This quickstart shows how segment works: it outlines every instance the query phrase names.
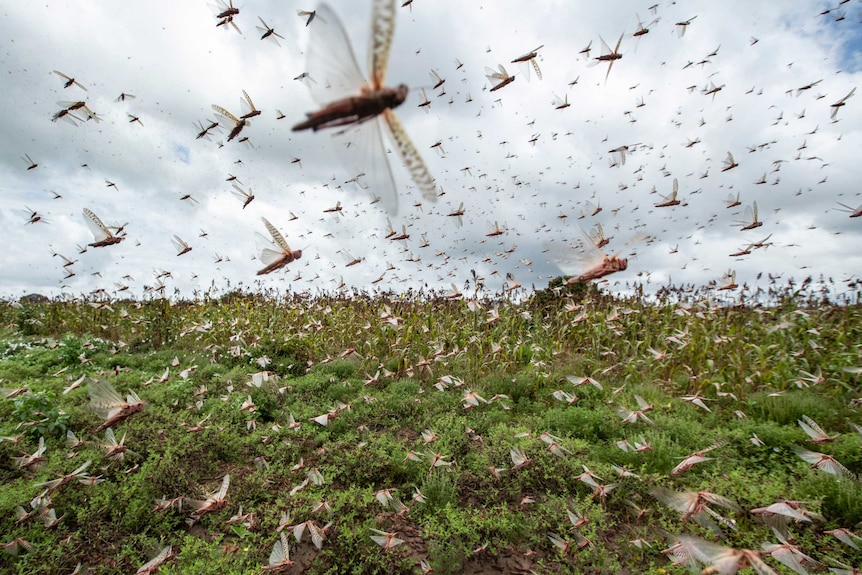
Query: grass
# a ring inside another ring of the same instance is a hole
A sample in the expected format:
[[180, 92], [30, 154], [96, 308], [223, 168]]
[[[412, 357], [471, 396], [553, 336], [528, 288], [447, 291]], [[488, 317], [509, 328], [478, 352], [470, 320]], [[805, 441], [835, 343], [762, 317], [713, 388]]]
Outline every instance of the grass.
[[[826, 522], [790, 526], [797, 545], [814, 558], [860, 565], [862, 554], [822, 532], [839, 527], [855, 529], [862, 520], [861, 484], [814, 470], [791, 451], [793, 444], [832, 455], [854, 474], [862, 472], [862, 438], [848, 423], [860, 424], [858, 367], [862, 362], [862, 308], [776, 290], [764, 305], [730, 307], [673, 294], [659, 301], [621, 300], [583, 289], [560, 298], [547, 290], [519, 303], [504, 300], [454, 301], [432, 295], [279, 297], [239, 292], [193, 302], [115, 301], [98, 309], [85, 302], [63, 301], [0, 305], [0, 386], [23, 393], [0, 401], [0, 434], [15, 439], [0, 442], [0, 544], [21, 536], [33, 545], [29, 552], [0, 555], [0, 572], [70, 573], [79, 561], [93, 573], [130, 573], [170, 543], [176, 554], [159, 573], [251, 573], [264, 567], [284, 513], [294, 525], [308, 520], [327, 530], [322, 550], [291, 537], [292, 573], [419, 573], [422, 560], [439, 573], [479, 572], [483, 567], [504, 572], [618, 573], [683, 572], [660, 553], [674, 534], [691, 534], [730, 546], [755, 549], [776, 537], [754, 514], [730, 512], [737, 525], [720, 539], [649, 495], [658, 485], [677, 491], [707, 490], [726, 496], [748, 511], [783, 499], [802, 500]], [[106, 459], [100, 418], [90, 408], [87, 378], [107, 378], [122, 396], [132, 389], [146, 402], [145, 409], [113, 427], [130, 451], [121, 462]], [[103, 480], [92, 487], [73, 481], [51, 497], [50, 506], [63, 521], [48, 530], [37, 516], [17, 523], [16, 507], [29, 510], [42, 482], [70, 472], [91, 459], [89, 474]], [[226, 506], [189, 526], [189, 506], [153, 511], [157, 498], [203, 498], [231, 474]], [[589, 519], [579, 532], [593, 545], [564, 557], [548, 540], [549, 531], [574, 541], [566, 507]], [[831, 443], [813, 446], [797, 423], [804, 414], [838, 437]], [[678, 477], [669, 474], [683, 457], [721, 441], [710, 459]], [[618, 408], [637, 409], [636, 394], [652, 405], [648, 422], [624, 423]], [[394, 533], [405, 542], [386, 552], [371, 540], [372, 528]], [[389, 488], [409, 509], [401, 513], [382, 507], [374, 493]], [[580, 479], [587, 467], [601, 484], [618, 483], [602, 500]], [[21, 469], [13, 458], [34, 453], [42, 436], [46, 446], [43, 463]], [[550, 452], [541, 435], [552, 434], [569, 453], [564, 459]], [[532, 462], [514, 470], [509, 450], [519, 447]], [[650, 443], [651, 450], [638, 452], [617, 447], [622, 440]], [[574, 386], [566, 376], [593, 377], [604, 387]], [[67, 429], [87, 443], [73, 451], [66, 446]], [[553, 398], [558, 389], [579, 398], [571, 404]], [[640, 477], [620, 478], [612, 466], [623, 466]], [[251, 376], [265, 370], [274, 376], [257, 386]], [[681, 399], [701, 395], [710, 411]], [[322, 484], [306, 483], [312, 469], [320, 472]], [[431, 429], [437, 440], [424, 445], [422, 431]], [[330, 412], [326, 427], [311, 420]], [[637, 519], [633, 505], [648, 511]], [[301, 425], [289, 430], [290, 416]]]

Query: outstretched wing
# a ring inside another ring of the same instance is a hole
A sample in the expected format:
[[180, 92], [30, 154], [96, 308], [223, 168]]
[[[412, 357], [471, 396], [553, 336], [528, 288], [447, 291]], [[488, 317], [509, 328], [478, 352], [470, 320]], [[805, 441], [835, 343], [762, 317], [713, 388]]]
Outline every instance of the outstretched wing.
[[[617, 257], [621, 255], [623, 250], [631, 247], [640, 242], [648, 240], [651, 236], [643, 232], [639, 232], [627, 241], [617, 252], [612, 255], [612, 257]], [[629, 256], [634, 256], [637, 254], [631, 251]]]
[[510, 76], [502, 64], [498, 65], [499, 71], [489, 67], [485, 66], [486, 78], [493, 84], [498, 84], [510, 78]]
[[390, 50], [394, 33], [396, 13], [396, 5], [395, 0], [374, 0], [372, 11], [372, 25], [369, 52], [369, 72], [371, 76], [371, 86], [376, 89], [383, 87], [387, 70]]
[[267, 266], [282, 258], [284, 256], [284, 252], [274, 243], [262, 235], [263, 234], [256, 233], [256, 239], [257, 247], [260, 253], [259, 258], [263, 264]]
[[559, 242], [548, 242], [543, 246], [548, 252], [552, 262], [558, 266], [564, 274], [571, 276], [579, 276], [585, 271], [599, 265], [605, 260], [606, 256], [595, 244], [586, 232], [579, 227], [582, 236], [576, 248]]
[[88, 209], [84, 207], [83, 212], [86, 223], [94, 235], [97, 241], [104, 239], [111, 236], [111, 233], [98, 216]]
[[241, 188], [241, 187], [236, 184], [233, 184], [231, 193], [232, 193], [238, 198], [242, 201], [248, 200], [252, 195]]
[[539, 80], [542, 80], [542, 74], [539, 66], [537, 62], [536, 58], [534, 58], [530, 60], [530, 62], [535, 72], [536, 76]]
[[529, 82], [530, 79], [531, 69], [535, 72], [536, 77], [540, 80], [542, 79], [542, 74], [538, 64], [535, 57], [526, 60], [522, 60], [518, 62], [519, 66], [523, 76]]
[[606, 42], [604, 40], [600, 34], [599, 36], [602, 48], [601, 55], [605, 56], [611, 54], [612, 52], [610, 48]]
[[247, 92], [243, 88], [242, 92], [243, 96], [240, 101], [241, 101], [241, 108], [243, 111], [243, 115], [249, 114], [258, 111], [250, 97]]
[[375, 119], [352, 126], [335, 134], [336, 146], [336, 153], [345, 169], [351, 174], [366, 173], [365, 180], [367, 185], [364, 189], [372, 197], [379, 197], [390, 216], [398, 213], [398, 198], [393, 175], [384, 145], [379, 121]]
[[262, 217], [261, 219], [274, 240], [278, 245], [286, 251], [289, 252], [291, 251], [289, 246], [284, 238], [277, 228], [274, 227], [266, 218]]
[[90, 408], [102, 418], [107, 418], [112, 410], [122, 406], [126, 403], [113, 386], [106, 380], [96, 380], [88, 383], [88, 390], [90, 398]]
[[309, 75], [315, 78], [317, 83], [307, 83], [311, 96], [318, 104], [323, 105], [350, 96], [358, 96], [367, 85], [356, 59], [348, 36], [337, 14], [326, 4], [321, 4], [317, 9], [319, 24], [310, 28], [306, 62], [306, 69]]
[[274, 545], [269, 558], [269, 566], [274, 567], [283, 565], [290, 561], [289, 544], [288, 540], [284, 532], [281, 532], [279, 538]]
[[651, 495], [661, 502], [679, 512], [684, 514], [692, 510], [692, 497], [688, 494], [675, 492], [669, 489], [662, 487], [658, 487], [649, 492]]
[[240, 120], [223, 107], [213, 104], [212, 107], [217, 114], [217, 118], [221, 126], [231, 129], [241, 122]]
[[391, 109], [386, 109], [382, 114], [388, 128], [390, 135], [395, 143], [401, 157], [408, 169], [414, 182], [420, 190], [426, 201], [435, 202], [437, 197], [436, 184], [423, 160], [410, 139], [397, 116]]

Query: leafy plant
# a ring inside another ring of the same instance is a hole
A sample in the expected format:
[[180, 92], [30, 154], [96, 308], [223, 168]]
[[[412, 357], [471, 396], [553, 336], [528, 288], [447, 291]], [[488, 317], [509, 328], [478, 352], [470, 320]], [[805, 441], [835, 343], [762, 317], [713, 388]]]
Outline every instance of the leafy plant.
[[36, 391], [19, 395], [13, 398], [13, 406], [12, 417], [20, 423], [27, 434], [33, 436], [60, 436], [65, 435], [69, 421], [69, 415], [57, 407], [55, 395], [47, 391]]

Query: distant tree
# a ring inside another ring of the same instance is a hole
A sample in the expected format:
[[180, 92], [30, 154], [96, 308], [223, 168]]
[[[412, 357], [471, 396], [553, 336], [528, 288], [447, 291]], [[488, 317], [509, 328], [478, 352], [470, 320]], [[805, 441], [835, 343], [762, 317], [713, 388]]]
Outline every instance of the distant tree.
[[41, 294], [36, 293], [32, 293], [21, 297], [19, 301], [25, 304], [46, 303], [50, 301], [49, 298]]
[[566, 300], [579, 303], [591, 295], [596, 296], [601, 294], [595, 286], [589, 283], [581, 283], [567, 284], [568, 276], [558, 276], [549, 281], [547, 288], [540, 290], [536, 290], [531, 301], [533, 305], [539, 308], [558, 307], [561, 301]]

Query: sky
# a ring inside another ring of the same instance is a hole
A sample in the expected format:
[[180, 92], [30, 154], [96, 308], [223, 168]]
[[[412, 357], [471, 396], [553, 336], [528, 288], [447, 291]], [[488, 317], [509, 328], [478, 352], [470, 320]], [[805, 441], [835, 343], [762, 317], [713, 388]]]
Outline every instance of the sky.
[[[102, 293], [142, 297], [161, 280], [167, 295], [183, 297], [235, 288], [321, 292], [343, 286], [367, 290], [448, 289], [480, 277], [488, 293], [502, 290], [508, 273], [525, 288], [543, 288], [553, 276], [579, 273], [577, 243], [599, 223], [610, 242], [602, 251], [628, 258], [628, 269], [604, 278], [607, 290], [624, 294], [640, 283], [650, 293], [665, 285], [705, 287], [733, 271], [740, 286], [768, 286], [770, 274], [781, 281], [828, 277], [840, 293], [862, 274], [862, 218], [852, 220], [839, 203], [857, 209], [861, 203], [862, 96], [849, 97], [833, 119], [831, 107], [862, 82], [862, 1], [836, 2], [666, 2], [618, 0], [601, 3], [419, 0], [397, 10], [385, 82], [410, 87], [408, 99], [394, 111], [436, 182], [437, 201], [423, 199], [387, 134], [380, 149], [332, 130], [293, 132], [290, 128], [325, 103], [331, 69], [306, 60], [309, 44], [337, 37], [337, 23], [299, 16], [315, 4], [253, 0], [238, 3], [237, 28], [217, 26], [216, 9], [204, 1], [5, 3], [0, 20], [0, 107], [4, 137], [0, 141], [0, 221], [8, 246], [0, 255], [0, 297]], [[372, 6], [371, 0], [334, 0], [329, 4], [346, 29], [363, 76], [367, 78]], [[258, 234], [268, 234], [260, 218], [265, 216], [303, 256], [281, 271], [262, 277]], [[210, 124], [215, 103], [239, 117], [244, 89], [261, 113], [231, 142], [226, 128], [199, 140], [197, 123]], [[81, 214], [84, 207], [127, 234], [122, 244], [78, 251], [95, 239]], [[372, 200], [388, 159], [398, 192], [397, 215]], [[102, 121], [51, 121], [64, 102], [83, 101]], [[349, 143], [371, 160], [360, 179], [339, 150]], [[502, 64], [516, 80], [493, 93], [485, 70]], [[540, 79], [511, 61], [537, 48]], [[601, 38], [614, 48], [621, 36], [620, 54], [608, 75]], [[762, 226], [744, 231], [746, 209], [756, 202]], [[256, 197], [245, 208], [231, 188], [236, 183]], [[654, 207], [671, 193], [677, 179], [679, 206]], [[180, 257], [171, 240], [176, 234], [193, 248]], [[261, 39], [262, 19], [283, 39]], [[390, 226], [409, 235], [407, 240], [385, 239]], [[729, 151], [739, 166], [722, 172]], [[81, 83], [67, 88], [56, 70]], [[731, 257], [751, 244], [761, 244], [748, 255]], [[305, 72], [315, 81], [311, 90], [298, 77]], [[464, 202], [462, 225], [451, 215]], [[633, 38], [639, 20], [650, 32]], [[628, 145], [624, 164], [614, 149]], [[432, 70], [446, 81], [436, 90]], [[725, 201], [738, 195], [740, 205], [728, 208]]]

